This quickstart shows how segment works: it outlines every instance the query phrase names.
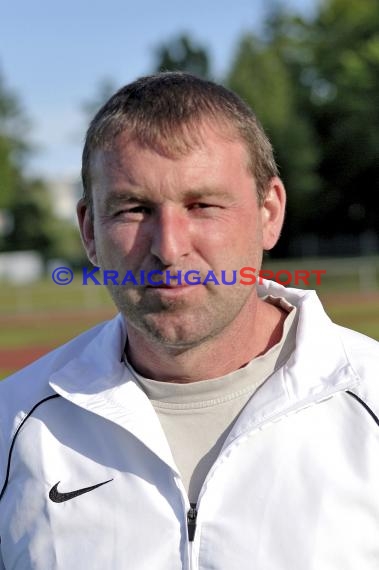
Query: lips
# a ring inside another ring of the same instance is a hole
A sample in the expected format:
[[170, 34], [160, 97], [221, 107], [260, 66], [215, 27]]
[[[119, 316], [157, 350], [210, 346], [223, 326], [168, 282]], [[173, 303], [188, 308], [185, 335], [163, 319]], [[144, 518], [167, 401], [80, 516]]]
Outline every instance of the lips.
[[180, 284], [168, 284], [146, 285], [145, 290], [149, 292], [153, 295], [155, 294], [161, 297], [175, 297], [185, 295], [198, 288], [197, 284], [192, 285], [184, 283]]
[[157, 289], [168, 289], [166, 290], [175, 289], [182, 289], [187, 288], [193, 286], [193, 285], [184, 284], [180, 285], [170, 285], [162, 284], [159, 284], [155, 285], [150, 285], [146, 286], [146, 288]]
[[168, 270], [170, 276], [167, 276], [167, 270], [160, 270], [161, 274], [150, 275], [153, 273], [153, 269], [146, 274], [151, 276], [146, 285], [146, 288], [159, 289], [167, 290], [185, 288], [190, 284], [183, 282], [184, 276], [186, 272], [183, 270], [179, 270], [177, 269], [175, 274]]
[[175, 268], [175, 269], [143, 269], [143, 278], [140, 284], [147, 290], [157, 289], [163, 291], [186, 290], [202, 283], [203, 276], [205, 273], [199, 270]]

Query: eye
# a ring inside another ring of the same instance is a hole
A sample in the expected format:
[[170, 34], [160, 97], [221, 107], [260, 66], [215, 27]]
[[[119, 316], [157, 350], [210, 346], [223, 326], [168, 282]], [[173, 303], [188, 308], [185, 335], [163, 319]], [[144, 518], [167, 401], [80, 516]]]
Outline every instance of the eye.
[[195, 204], [190, 204], [188, 207], [189, 210], [205, 209], [208, 208], [217, 207], [216, 205], [208, 203], [193, 203]]
[[148, 207], [140, 205], [141, 206], [137, 206], [123, 210], [126, 211], [128, 213], [149, 213], [150, 211], [150, 209]]
[[128, 217], [134, 219], [140, 218], [151, 213], [151, 209], [149, 207], [141, 205], [137, 205], [139, 206], [136, 206], [124, 208], [115, 212], [114, 216], [117, 217]]
[[187, 210], [193, 217], [206, 218], [211, 218], [219, 215], [222, 208], [222, 206], [216, 203], [212, 202], [196, 202], [188, 205]]

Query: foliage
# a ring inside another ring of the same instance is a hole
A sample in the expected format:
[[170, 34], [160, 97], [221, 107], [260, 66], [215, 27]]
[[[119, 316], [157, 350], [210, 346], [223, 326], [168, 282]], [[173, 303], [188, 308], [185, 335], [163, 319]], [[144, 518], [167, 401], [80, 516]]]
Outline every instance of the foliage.
[[[379, 15], [377, 0], [331, 0], [322, 4], [319, 13], [313, 22], [302, 27], [307, 34], [311, 56], [308, 69], [310, 110], [316, 128], [322, 141], [323, 149], [320, 172], [323, 182], [319, 195], [320, 208], [319, 212], [324, 222], [324, 233], [330, 234], [349, 231], [354, 233], [369, 229], [376, 232], [379, 228], [379, 193], [375, 191], [379, 183], [379, 163], [378, 159], [379, 135]], [[317, 228], [317, 219], [313, 217], [313, 226]]]
[[209, 77], [210, 69], [209, 57], [205, 48], [196, 44], [188, 35], [182, 34], [163, 44], [157, 48], [155, 54], [156, 62], [154, 67], [156, 71], [185, 71], [204, 78]]
[[70, 242], [67, 238], [70, 233], [70, 229], [65, 227], [54, 218], [49, 193], [43, 180], [29, 178], [25, 173], [25, 163], [32, 150], [28, 142], [28, 121], [16, 96], [5, 85], [4, 81], [0, 75], [0, 210], [1, 218], [7, 222], [0, 233], [0, 250], [5, 251], [36, 250], [40, 252], [45, 260], [59, 255], [63, 252], [68, 251]]
[[288, 254], [299, 233], [330, 237], [349, 234], [356, 235], [368, 230], [375, 236], [379, 228], [379, 193], [371, 190], [378, 187], [379, 179], [378, 149], [379, 145], [379, 13], [377, 0], [323, 0], [313, 18], [309, 20], [274, 9], [261, 36], [248, 35], [241, 39], [227, 82], [256, 110], [269, 134], [275, 148], [282, 176], [287, 186], [289, 202], [286, 230], [279, 254]]
[[282, 247], [304, 230], [306, 219], [303, 214], [309, 210], [319, 184], [317, 169], [319, 154], [316, 134], [308, 117], [304, 115], [301, 94], [297, 84], [294, 69], [287, 53], [291, 54], [289, 38], [282, 35], [279, 25], [275, 30], [272, 26], [272, 38], [268, 43], [251, 34], [244, 36], [240, 41], [235, 59], [227, 79], [227, 85], [241, 96], [252, 108], [262, 123], [272, 142], [281, 174], [288, 189], [287, 221], [282, 239], [276, 253], [280, 255]]
[[0, 195], [0, 209], [4, 209], [8, 207], [12, 198], [13, 189], [17, 183], [25, 155], [28, 149], [25, 134], [28, 128], [28, 123], [17, 98], [7, 87], [1, 74], [0, 75], [0, 178], [1, 182]]
[[8, 251], [31, 250], [37, 250], [47, 259], [52, 252], [54, 240], [53, 237], [55, 220], [52, 215], [51, 205], [48, 193], [42, 180], [27, 180], [19, 176], [13, 190], [11, 201], [9, 205], [9, 210], [12, 222], [12, 226], [10, 231], [7, 235], [3, 237], [3, 250]]

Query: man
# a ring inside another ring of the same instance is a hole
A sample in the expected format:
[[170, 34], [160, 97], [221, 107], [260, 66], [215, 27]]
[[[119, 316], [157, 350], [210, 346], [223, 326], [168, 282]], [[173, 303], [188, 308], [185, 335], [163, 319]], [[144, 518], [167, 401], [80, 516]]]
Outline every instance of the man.
[[[117, 92], [96, 115], [88, 131], [83, 157], [84, 196], [77, 207], [80, 227], [88, 257], [96, 267], [127, 279], [108, 283], [120, 316], [83, 334], [0, 384], [0, 545], [3, 568], [17, 570], [88, 569], [175, 570], [184, 569], [251, 570], [375, 570], [379, 564], [379, 444], [378, 343], [330, 323], [315, 293], [286, 288], [271, 282], [246, 286], [239, 280], [228, 286], [222, 278], [247, 267], [259, 269], [263, 252], [276, 245], [282, 225], [286, 198], [269, 142], [253, 113], [236, 95], [219, 86], [184, 73], [167, 73], [140, 79]], [[190, 284], [183, 276], [193, 272], [201, 278]]]

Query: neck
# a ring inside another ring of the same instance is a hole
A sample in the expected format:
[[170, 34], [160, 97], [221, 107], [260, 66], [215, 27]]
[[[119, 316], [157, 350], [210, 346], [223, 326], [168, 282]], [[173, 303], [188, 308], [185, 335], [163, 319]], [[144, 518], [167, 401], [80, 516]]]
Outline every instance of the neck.
[[252, 359], [265, 353], [281, 339], [284, 321], [287, 313], [277, 307], [256, 298], [256, 303], [247, 311], [243, 311], [235, 321], [226, 330], [200, 345], [183, 350], [168, 347], [152, 340], [133, 327], [128, 326], [128, 344], [127, 353], [128, 359], [137, 372], [146, 377], [160, 381], [180, 383], [188, 383], [223, 376], [246, 365]]

